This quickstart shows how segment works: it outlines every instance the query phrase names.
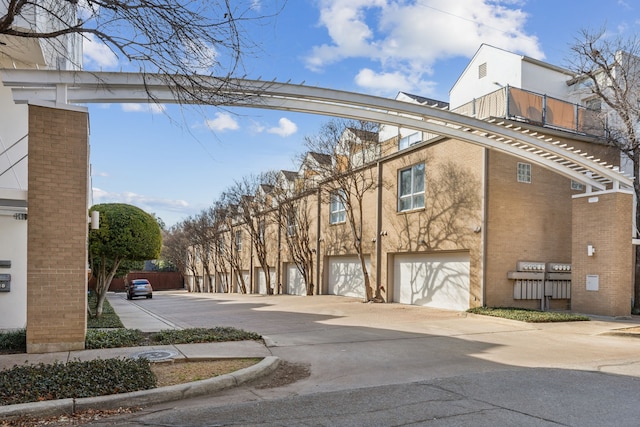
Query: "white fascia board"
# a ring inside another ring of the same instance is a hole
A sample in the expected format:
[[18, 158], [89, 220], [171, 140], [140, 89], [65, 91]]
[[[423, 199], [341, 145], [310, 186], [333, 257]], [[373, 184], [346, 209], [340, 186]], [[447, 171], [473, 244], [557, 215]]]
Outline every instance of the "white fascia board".
[[5, 188], [0, 188], [0, 199], [11, 200], [28, 201], [27, 194], [28, 194], [26, 190], [11, 189]]

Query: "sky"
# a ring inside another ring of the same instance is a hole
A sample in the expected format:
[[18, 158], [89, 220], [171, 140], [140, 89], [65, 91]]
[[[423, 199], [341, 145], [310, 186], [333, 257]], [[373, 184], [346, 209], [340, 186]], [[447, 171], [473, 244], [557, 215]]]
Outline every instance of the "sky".
[[[246, 35], [260, 47], [244, 60], [246, 77], [311, 85], [394, 98], [400, 91], [448, 102], [448, 92], [482, 43], [562, 66], [568, 65], [570, 47], [580, 36], [580, 31], [606, 29], [608, 36], [632, 37], [640, 30], [640, 4], [631, 0], [403, 0], [288, 0], [278, 15], [260, 25], [245, 27]], [[305, 152], [304, 139], [317, 133], [330, 118], [316, 115], [259, 109], [218, 109], [211, 107], [204, 110], [149, 104], [89, 104], [93, 203], [129, 203], [161, 218], [168, 227], [197, 214], [217, 200], [222, 192], [244, 177], [270, 170], [298, 170], [297, 158]], [[84, 67], [88, 70], [118, 71], [124, 67], [103, 46], [88, 42], [84, 45]], [[253, 0], [254, 7], [259, 10], [282, 0]]]

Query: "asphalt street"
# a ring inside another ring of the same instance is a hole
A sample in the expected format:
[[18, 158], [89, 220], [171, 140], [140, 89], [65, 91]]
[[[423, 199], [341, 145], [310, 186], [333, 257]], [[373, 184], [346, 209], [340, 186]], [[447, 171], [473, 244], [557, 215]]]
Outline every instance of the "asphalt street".
[[147, 407], [135, 414], [98, 421], [94, 425], [292, 425], [409, 425], [460, 426], [505, 425], [636, 426], [640, 423], [640, 339], [633, 335], [619, 336], [611, 334], [639, 325], [635, 319], [621, 320], [595, 317], [592, 321], [551, 324], [529, 324], [456, 312], [395, 304], [365, 304], [356, 299], [331, 296], [314, 297], [201, 294], [189, 294], [185, 292], [157, 292], [152, 300], [135, 300], [131, 303], [173, 327], [234, 326], [262, 334], [269, 353], [291, 363], [309, 364], [311, 372], [309, 377], [284, 387], [259, 389], [250, 384], [207, 396]]

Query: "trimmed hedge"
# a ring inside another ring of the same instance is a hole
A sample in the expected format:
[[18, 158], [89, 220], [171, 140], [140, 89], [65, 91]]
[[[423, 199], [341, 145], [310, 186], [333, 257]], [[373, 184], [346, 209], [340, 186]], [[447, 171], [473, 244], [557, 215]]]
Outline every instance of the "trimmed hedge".
[[249, 340], [258, 340], [262, 338], [259, 334], [230, 327], [216, 327], [212, 328], [194, 328], [182, 330], [165, 330], [151, 334], [150, 339], [154, 344], [176, 344], [199, 343]]
[[570, 313], [565, 313], [518, 308], [506, 307], [499, 307], [495, 308], [487, 307], [477, 307], [466, 310], [470, 313], [491, 316], [533, 323], [563, 322], [582, 321], [588, 321], [591, 319], [587, 316]]
[[145, 336], [140, 330], [122, 329], [106, 329], [87, 329], [85, 341], [85, 348], [88, 349], [114, 348], [127, 347], [133, 347], [143, 345], [145, 341]]
[[149, 360], [142, 358], [137, 359], [100, 359], [84, 362], [76, 361], [61, 363], [16, 366], [10, 370], [0, 371], [0, 405], [7, 405], [57, 399], [90, 397], [99, 396], [156, 388], [156, 378], [151, 370]]
[[4, 332], [0, 332], [0, 351], [18, 353], [26, 353], [26, 329], [19, 329], [19, 330]]

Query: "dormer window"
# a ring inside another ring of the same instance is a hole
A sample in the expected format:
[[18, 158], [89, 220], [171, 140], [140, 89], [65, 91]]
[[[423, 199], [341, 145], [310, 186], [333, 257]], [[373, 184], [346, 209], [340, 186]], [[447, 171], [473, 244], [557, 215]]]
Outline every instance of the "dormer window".
[[587, 109], [591, 111], [601, 111], [602, 106], [601, 105], [601, 99], [599, 98], [591, 98], [585, 102], [586, 106]]

